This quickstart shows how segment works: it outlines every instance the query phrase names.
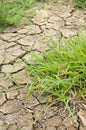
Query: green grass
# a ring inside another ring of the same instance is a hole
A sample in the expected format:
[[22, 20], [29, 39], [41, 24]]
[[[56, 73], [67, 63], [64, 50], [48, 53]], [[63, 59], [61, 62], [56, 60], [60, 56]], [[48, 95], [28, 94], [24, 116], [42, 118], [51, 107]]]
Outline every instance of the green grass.
[[32, 53], [31, 54], [35, 59], [35, 64], [29, 65], [25, 65], [25, 67], [28, 71], [29, 72], [32, 83], [29, 89], [29, 93], [32, 92], [36, 91], [41, 93], [40, 96], [42, 93], [46, 93], [49, 94], [52, 98], [53, 96], [55, 97], [60, 101], [64, 101], [64, 103], [67, 99], [72, 98], [78, 96], [85, 98], [86, 94], [86, 35], [80, 37], [76, 37], [68, 40], [63, 39], [60, 44], [55, 41], [52, 41], [50, 48], [50, 50], [39, 55], [36, 55]]
[[26, 9], [29, 9], [35, 4], [35, 0], [17, 0], [19, 1], [15, 0], [3, 0], [1, 1], [0, 2], [0, 26], [3, 26], [14, 25], [18, 23], [22, 17], [23, 17], [27, 14], [24, 12]]
[[80, 8], [85, 8], [86, 6], [86, 0], [75, 0], [76, 6]]

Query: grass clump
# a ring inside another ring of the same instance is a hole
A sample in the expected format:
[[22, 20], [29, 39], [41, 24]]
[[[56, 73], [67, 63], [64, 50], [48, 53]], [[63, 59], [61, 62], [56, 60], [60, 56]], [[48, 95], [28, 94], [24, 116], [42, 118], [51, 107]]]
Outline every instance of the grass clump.
[[86, 95], [86, 36], [83, 36], [79, 37], [73, 38], [69, 40], [62, 40], [60, 44], [57, 44], [54, 40], [52, 45], [49, 51], [45, 52], [44, 52], [40, 55], [38, 55], [32, 54], [35, 59], [35, 64], [30, 65], [26, 65], [26, 68], [29, 72], [32, 83], [29, 90], [30, 92], [37, 91], [41, 93], [45, 93], [43, 92], [50, 94], [50, 96], [54, 96], [63, 101], [67, 100], [68, 98], [72, 98], [77, 96], [81, 96], [85, 97]]
[[75, 0], [76, 6], [80, 8], [85, 8], [86, 6], [86, 0]]
[[19, 1], [15, 0], [5, 0], [7, 1], [3, 0], [1, 1], [0, 2], [0, 26], [5, 26], [12, 25], [16, 24], [20, 21], [21, 17], [25, 16], [24, 10], [25, 11], [26, 9], [30, 9], [33, 5], [35, 2], [35, 0], [17, 0]]

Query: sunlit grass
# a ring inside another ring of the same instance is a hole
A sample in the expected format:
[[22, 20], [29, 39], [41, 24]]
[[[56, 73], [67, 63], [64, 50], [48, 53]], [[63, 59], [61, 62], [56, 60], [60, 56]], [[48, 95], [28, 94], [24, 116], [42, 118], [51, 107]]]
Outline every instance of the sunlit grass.
[[86, 0], [75, 0], [76, 6], [81, 8], [85, 8], [86, 6]]
[[10, 0], [12, 1], [8, 0], [4, 1], [4, 0], [0, 2], [0, 26], [4, 26], [17, 24], [20, 20], [22, 17], [26, 15], [24, 12], [26, 9], [30, 9], [35, 3], [35, 0], [21, 0], [15, 1], [17, 0]]
[[31, 52], [31, 54], [35, 59], [35, 64], [29, 65], [25, 65], [25, 66], [28, 71], [29, 72], [32, 83], [30, 88], [29, 89], [30, 92], [39, 91], [37, 92], [43, 93], [47, 93], [51, 96], [57, 97], [60, 101], [65, 101], [69, 98], [74, 98], [72, 97], [80, 96], [85, 98], [86, 94], [86, 36], [80, 36], [82, 37], [77, 37], [67, 40], [63, 39], [60, 44], [55, 41], [52, 41], [50, 48], [50, 50], [39, 55], [33, 54]]

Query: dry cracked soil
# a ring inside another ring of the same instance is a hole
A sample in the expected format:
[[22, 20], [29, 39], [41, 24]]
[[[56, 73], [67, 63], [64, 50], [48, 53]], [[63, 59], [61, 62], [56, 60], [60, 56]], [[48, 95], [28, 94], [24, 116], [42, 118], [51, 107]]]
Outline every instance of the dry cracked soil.
[[[17, 27], [7, 27], [0, 35], [0, 90], [0, 130], [86, 130], [86, 102], [84, 102], [79, 99], [73, 99], [73, 101], [71, 101], [71, 105], [76, 107], [74, 107], [74, 109], [75, 115], [74, 120], [70, 117], [63, 104], [59, 104], [49, 107], [49, 106], [46, 99], [46, 95], [44, 95], [39, 98], [38, 97], [38, 93], [34, 93], [29, 97], [27, 97], [27, 85], [31, 81], [29, 81], [27, 72], [28, 71], [24, 70], [24, 65], [20, 63], [23, 61], [31, 65], [34, 61], [30, 54], [28, 54], [32, 51], [35, 53], [40, 53], [49, 49], [47, 42], [47, 40], [56, 39], [61, 40], [62, 37], [69, 38], [81, 34], [81, 32], [86, 33], [86, 10], [80, 9], [75, 8], [73, 5], [67, 4], [54, 4], [46, 3], [46, 8], [42, 9], [35, 7], [36, 14], [33, 19], [32, 17], [31, 19], [32, 25], [26, 25], [22, 24]], [[12, 81], [9, 74], [12, 74], [13, 78], [16, 79], [18, 86], [15, 83], [13, 79]]]

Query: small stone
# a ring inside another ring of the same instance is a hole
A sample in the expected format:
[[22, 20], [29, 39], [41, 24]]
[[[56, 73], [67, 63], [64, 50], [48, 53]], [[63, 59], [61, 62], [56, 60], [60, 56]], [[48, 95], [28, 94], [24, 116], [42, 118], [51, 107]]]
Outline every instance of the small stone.
[[79, 111], [77, 114], [81, 121], [83, 126], [86, 127], [86, 111]]
[[1, 105], [6, 101], [5, 94], [4, 93], [0, 93], [0, 105]]
[[16, 90], [12, 90], [14, 91], [10, 91], [6, 93], [7, 95], [8, 100], [9, 99], [13, 99], [18, 95], [18, 91]]

